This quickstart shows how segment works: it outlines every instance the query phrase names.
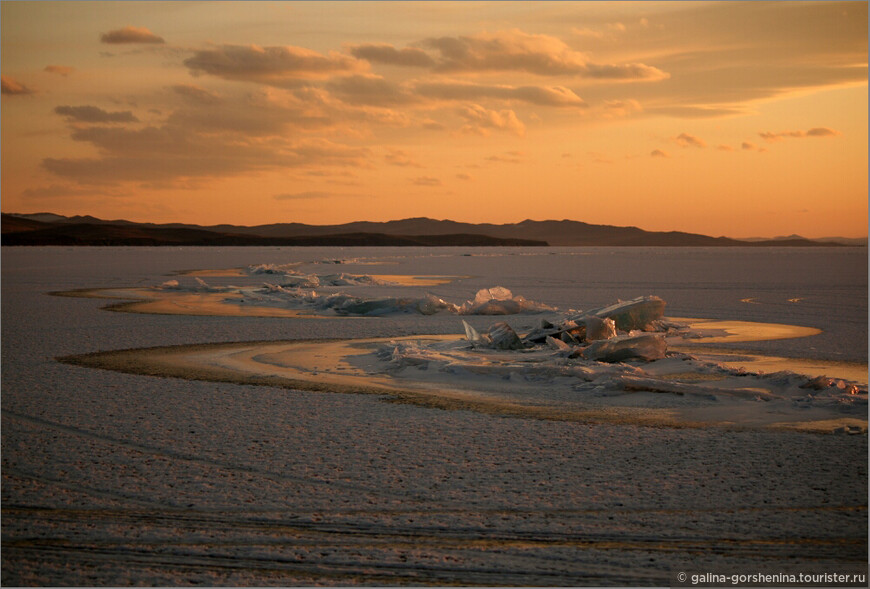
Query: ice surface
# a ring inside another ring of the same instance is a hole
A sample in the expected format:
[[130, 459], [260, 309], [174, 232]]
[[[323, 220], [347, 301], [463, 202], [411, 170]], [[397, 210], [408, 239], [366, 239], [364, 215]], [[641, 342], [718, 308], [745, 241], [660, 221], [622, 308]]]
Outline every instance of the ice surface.
[[[535, 410], [545, 403], [623, 403], [745, 407], [741, 420], [775, 407], [783, 415], [811, 415], [825, 402], [832, 416], [861, 416], [859, 394], [851, 404], [834, 368], [819, 368], [821, 388], [799, 388], [805, 377], [740, 374], [674, 356], [648, 363], [594, 363], [538, 351], [469, 350], [458, 323], [462, 317], [485, 331], [487, 318], [405, 314], [385, 320], [304, 319], [280, 320], [106, 313], [100, 301], [44, 296], [50, 290], [159, 284], [182, 268], [245, 267], [247, 263], [329, 259], [390, 264], [396, 274], [460, 274], [474, 277], [432, 292], [460, 304], [480, 289], [497, 283], [559, 308], [590, 308], [618, 298], [656, 292], [674, 316], [728, 318], [819, 327], [825, 332], [812, 337], [740, 344], [740, 349], [781, 356], [867, 363], [867, 248], [405, 248], [3, 248], [3, 584], [11, 586], [346, 585], [665, 585], [687, 557], [708, 570], [804, 570], [808, 564], [832, 570], [867, 561], [867, 438], [860, 426], [835, 426], [833, 435], [711, 428], [651, 428], [550, 419], [506, 419], [475, 411], [439, 411], [404, 403], [383, 403], [380, 396], [326, 394], [273, 387], [138, 376], [60, 364], [53, 357], [107, 350], [213, 342], [394, 337], [398, 334], [451, 333], [462, 344], [455, 350], [419, 346], [420, 354], [442, 355], [426, 369], [396, 366], [397, 378], [453, 376], [440, 366], [493, 391], [527, 388]], [[649, 389], [680, 384], [700, 389], [699, 394], [641, 391], [635, 378]], [[489, 377], [471, 368], [512, 357]], [[508, 321], [522, 334], [539, 322], [517, 316]], [[533, 371], [534, 361], [546, 353], [549, 373]], [[756, 400], [765, 388], [782, 399]], [[281, 284], [280, 277], [250, 276]]]

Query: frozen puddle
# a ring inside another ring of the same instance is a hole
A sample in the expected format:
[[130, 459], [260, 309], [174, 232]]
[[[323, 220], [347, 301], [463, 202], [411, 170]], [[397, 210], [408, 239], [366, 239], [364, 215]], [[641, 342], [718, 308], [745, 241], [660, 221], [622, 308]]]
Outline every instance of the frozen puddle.
[[[466, 324], [465, 334], [333, 341], [285, 341], [258, 343], [225, 343], [115, 351], [61, 358], [68, 363], [141, 374], [264, 385], [325, 392], [378, 394], [391, 401], [411, 403], [435, 408], [472, 410], [491, 414], [557, 420], [620, 423], [675, 427], [720, 427], [732, 429], [780, 429], [834, 433], [865, 433], [867, 429], [867, 367], [853, 367], [855, 379], [841, 373], [835, 379], [816, 374], [817, 363], [747, 356], [739, 351], [703, 347], [699, 344], [809, 335], [818, 331], [794, 326], [694, 319], [684, 323], [646, 314], [653, 296], [606, 308], [554, 325], [543, 321], [540, 327], [521, 337], [502, 321], [481, 334]], [[773, 373], [752, 368], [753, 364], [778, 367]], [[615, 328], [645, 324], [647, 330]], [[802, 366], [814, 369], [804, 375]]]

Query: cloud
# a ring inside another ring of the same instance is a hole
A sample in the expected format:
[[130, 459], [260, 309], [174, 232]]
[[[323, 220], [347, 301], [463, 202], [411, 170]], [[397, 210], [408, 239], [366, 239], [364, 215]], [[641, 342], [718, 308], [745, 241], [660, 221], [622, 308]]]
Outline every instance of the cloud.
[[751, 142], [742, 142], [741, 147], [742, 150], [756, 150], [757, 146]]
[[127, 26], [121, 29], [113, 30], [107, 33], [102, 34], [100, 39], [102, 43], [111, 44], [161, 44], [165, 43], [163, 38], [153, 33], [146, 28], [142, 27]]
[[458, 179], [466, 181], [470, 181], [474, 179], [473, 178], [472, 176], [466, 173], [459, 173], [455, 175]]
[[733, 151], [733, 147], [726, 145], [722, 144], [717, 146], [717, 150], [730, 152]]
[[759, 132], [760, 137], [769, 142], [773, 142], [788, 138], [824, 137], [831, 137], [840, 135], [840, 132], [829, 128], [822, 127], [818, 127], [804, 131], [800, 130], [796, 131], [787, 131], [775, 133], [771, 132]]
[[70, 66], [51, 65], [47, 65], [43, 71], [50, 73], [57, 74], [66, 77], [76, 69]]
[[57, 106], [54, 110], [56, 114], [66, 117], [68, 121], [76, 122], [97, 123], [120, 123], [137, 122], [140, 120], [135, 117], [131, 111], [123, 111], [109, 112], [95, 106], [87, 105], [82, 106]]
[[644, 110], [642, 106], [637, 100], [630, 99], [624, 100], [606, 100], [604, 103], [604, 112], [603, 116], [606, 118], [620, 118], [627, 117], [640, 112]]
[[386, 162], [391, 165], [402, 167], [408, 167], [423, 168], [421, 164], [409, 157], [407, 153], [401, 150], [390, 150], [390, 152], [384, 156]]
[[656, 81], [666, 79], [670, 77], [670, 75], [657, 68], [640, 63], [631, 63], [629, 64], [588, 64], [582, 74], [585, 77], [594, 79], [623, 81], [640, 80]]
[[476, 100], [482, 98], [492, 98], [504, 100], [517, 100], [543, 106], [566, 107], [570, 106], [579, 107], [586, 107], [585, 102], [570, 89], [563, 87], [515, 86], [501, 85], [487, 85], [457, 82], [431, 82], [429, 83], [419, 83], [414, 86], [414, 91], [424, 97], [443, 100]]
[[421, 176], [411, 180], [413, 184], [420, 186], [435, 187], [443, 186], [440, 179], [433, 177], [425, 176]]
[[658, 149], [654, 149], [650, 154], [650, 156], [655, 157], [664, 158], [668, 158], [671, 156], [666, 152], [665, 151]]
[[430, 67], [435, 65], [435, 61], [427, 53], [420, 49], [414, 48], [409, 48], [397, 49], [393, 46], [388, 44], [363, 44], [350, 46], [349, 51], [355, 57], [369, 61], [390, 65], [408, 66], [417, 67]]
[[236, 135], [235, 140], [279, 136], [289, 132], [290, 127], [296, 130], [326, 129], [334, 125], [335, 121], [316, 104], [306, 107], [304, 102], [282, 92], [276, 97], [271, 89], [239, 95], [234, 95], [224, 98], [195, 86], [178, 85], [171, 87], [182, 105], [168, 116], [166, 123], [173, 127], [201, 134], [223, 133]]
[[485, 158], [488, 161], [499, 163], [519, 164], [523, 162], [523, 153], [518, 151], [509, 151], [499, 155], [489, 156]]
[[690, 147], [701, 148], [706, 147], [706, 143], [698, 137], [690, 135], [686, 133], [682, 133], [673, 139], [675, 143], [684, 148]]
[[383, 107], [372, 108], [344, 103], [325, 89], [310, 87], [299, 88], [291, 91], [269, 87], [259, 87], [249, 92], [237, 92], [219, 96], [196, 86], [179, 85], [170, 87], [180, 106], [167, 117], [167, 124], [201, 133], [233, 133], [240, 140], [256, 137], [286, 137], [302, 133], [342, 133], [346, 135], [364, 136], [370, 132], [366, 125], [409, 126], [412, 119], [404, 112]]
[[813, 128], [806, 131], [806, 137], [816, 137], [835, 136], [840, 135], [841, 132], [827, 128]]
[[36, 91], [8, 76], [0, 75], [0, 92], [4, 95], [25, 95], [34, 94]]
[[369, 75], [353, 75], [342, 77], [327, 83], [326, 87], [340, 99], [349, 104], [380, 106], [391, 106], [405, 104], [419, 100], [412, 96], [399, 86], [379, 76]]
[[718, 105], [714, 106], [698, 105], [677, 105], [673, 106], [654, 107], [646, 109], [647, 113], [661, 115], [690, 119], [709, 118], [714, 118], [745, 114], [747, 114], [743, 108], [735, 106], [726, 106]]
[[[655, 66], [672, 74], [667, 83], [636, 86], [636, 98], [649, 105], [646, 112], [689, 118], [709, 118], [731, 114], [753, 114], [751, 102], [793, 95], [797, 92], [850, 85], [867, 85], [867, 2], [703, 2], [675, 10], [656, 11], [655, 24], [624, 38], [619, 53], [624, 61], [643, 61], [655, 54]], [[584, 98], [592, 102], [598, 97], [590, 91], [585, 91]], [[614, 49], [613, 44], [597, 48], [601, 54]]]
[[201, 105], [212, 105], [220, 103], [221, 99], [216, 95], [200, 87], [194, 85], [180, 84], [171, 86], [171, 88], [175, 93], [191, 103]]
[[125, 182], [145, 182], [149, 183], [182, 182], [194, 178], [217, 178], [275, 169], [332, 166], [363, 166], [368, 156], [368, 150], [334, 143], [324, 139], [307, 139], [291, 140], [283, 138], [244, 140], [233, 134], [203, 133], [176, 125], [169, 124], [158, 127], [151, 126], [136, 130], [116, 127], [89, 127], [74, 130], [70, 137], [74, 140], [91, 144], [99, 150], [99, 157], [87, 158], [47, 158], [42, 161], [42, 167], [58, 176], [84, 183], [101, 184]]
[[572, 49], [560, 39], [547, 35], [532, 35], [516, 29], [494, 33], [483, 33], [471, 36], [428, 38], [420, 44], [435, 50], [441, 55], [435, 68], [441, 71], [457, 72], [504, 71], [519, 71], [542, 76], [578, 76], [602, 79], [633, 80], [657, 80], [667, 78], [668, 74], [654, 67], [643, 64], [627, 64], [619, 65], [590, 63], [584, 54]]
[[223, 45], [216, 48], [195, 51], [194, 55], [183, 62], [193, 75], [207, 74], [229, 80], [254, 82], [281, 87], [298, 87], [305, 80], [329, 77], [338, 74], [349, 74], [365, 69], [366, 64], [354, 58], [334, 52], [324, 55], [302, 47], [286, 46], [261, 47], [254, 45]]
[[466, 124], [461, 128], [462, 132], [484, 135], [488, 135], [491, 129], [508, 131], [520, 136], [525, 135], [525, 127], [512, 110], [504, 110], [498, 111], [486, 109], [478, 104], [462, 106], [457, 113], [466, 120]]

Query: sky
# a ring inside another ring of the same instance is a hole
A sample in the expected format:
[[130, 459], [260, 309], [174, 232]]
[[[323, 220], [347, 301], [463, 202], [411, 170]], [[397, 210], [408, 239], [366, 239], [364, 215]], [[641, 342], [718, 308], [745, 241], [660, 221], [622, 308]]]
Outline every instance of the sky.
[[136, 221], [250, 225], [283, 222], [325, 224], [423, 217], [490, 224], [552, 219], [739, 237], [868, 235], [868, 2], [1, 2], [2, 14], [2, 212], [77, 214]]

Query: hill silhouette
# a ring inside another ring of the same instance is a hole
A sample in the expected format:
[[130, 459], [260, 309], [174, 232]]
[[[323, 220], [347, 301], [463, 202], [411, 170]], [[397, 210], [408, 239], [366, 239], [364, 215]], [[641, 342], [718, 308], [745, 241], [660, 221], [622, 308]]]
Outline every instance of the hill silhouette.
[[684, 246], [707, 247], [736, 246], [835, 246], [841, 244], [810, 240], [796, 236], [785, 239], [747, 241], [675, 231], [667, 232], [646, 231], [640, 228], [590, 224], [571, 220], [524, 221], [511, 224], [475, 224], [425, 218], [413, 218], [383, 222], [355, 222], [337, 225], [310, 225], [298, 223], [277, 223], [253, 226], [221, 225], [204, 226], [180, 223], [140, 223], [124, 220], [105, 220], [90, 216], [67, 217], [51, 213], [19, 214], [2, 214], [2, 245], [256, 245], [341, 246], [656, 246]]

